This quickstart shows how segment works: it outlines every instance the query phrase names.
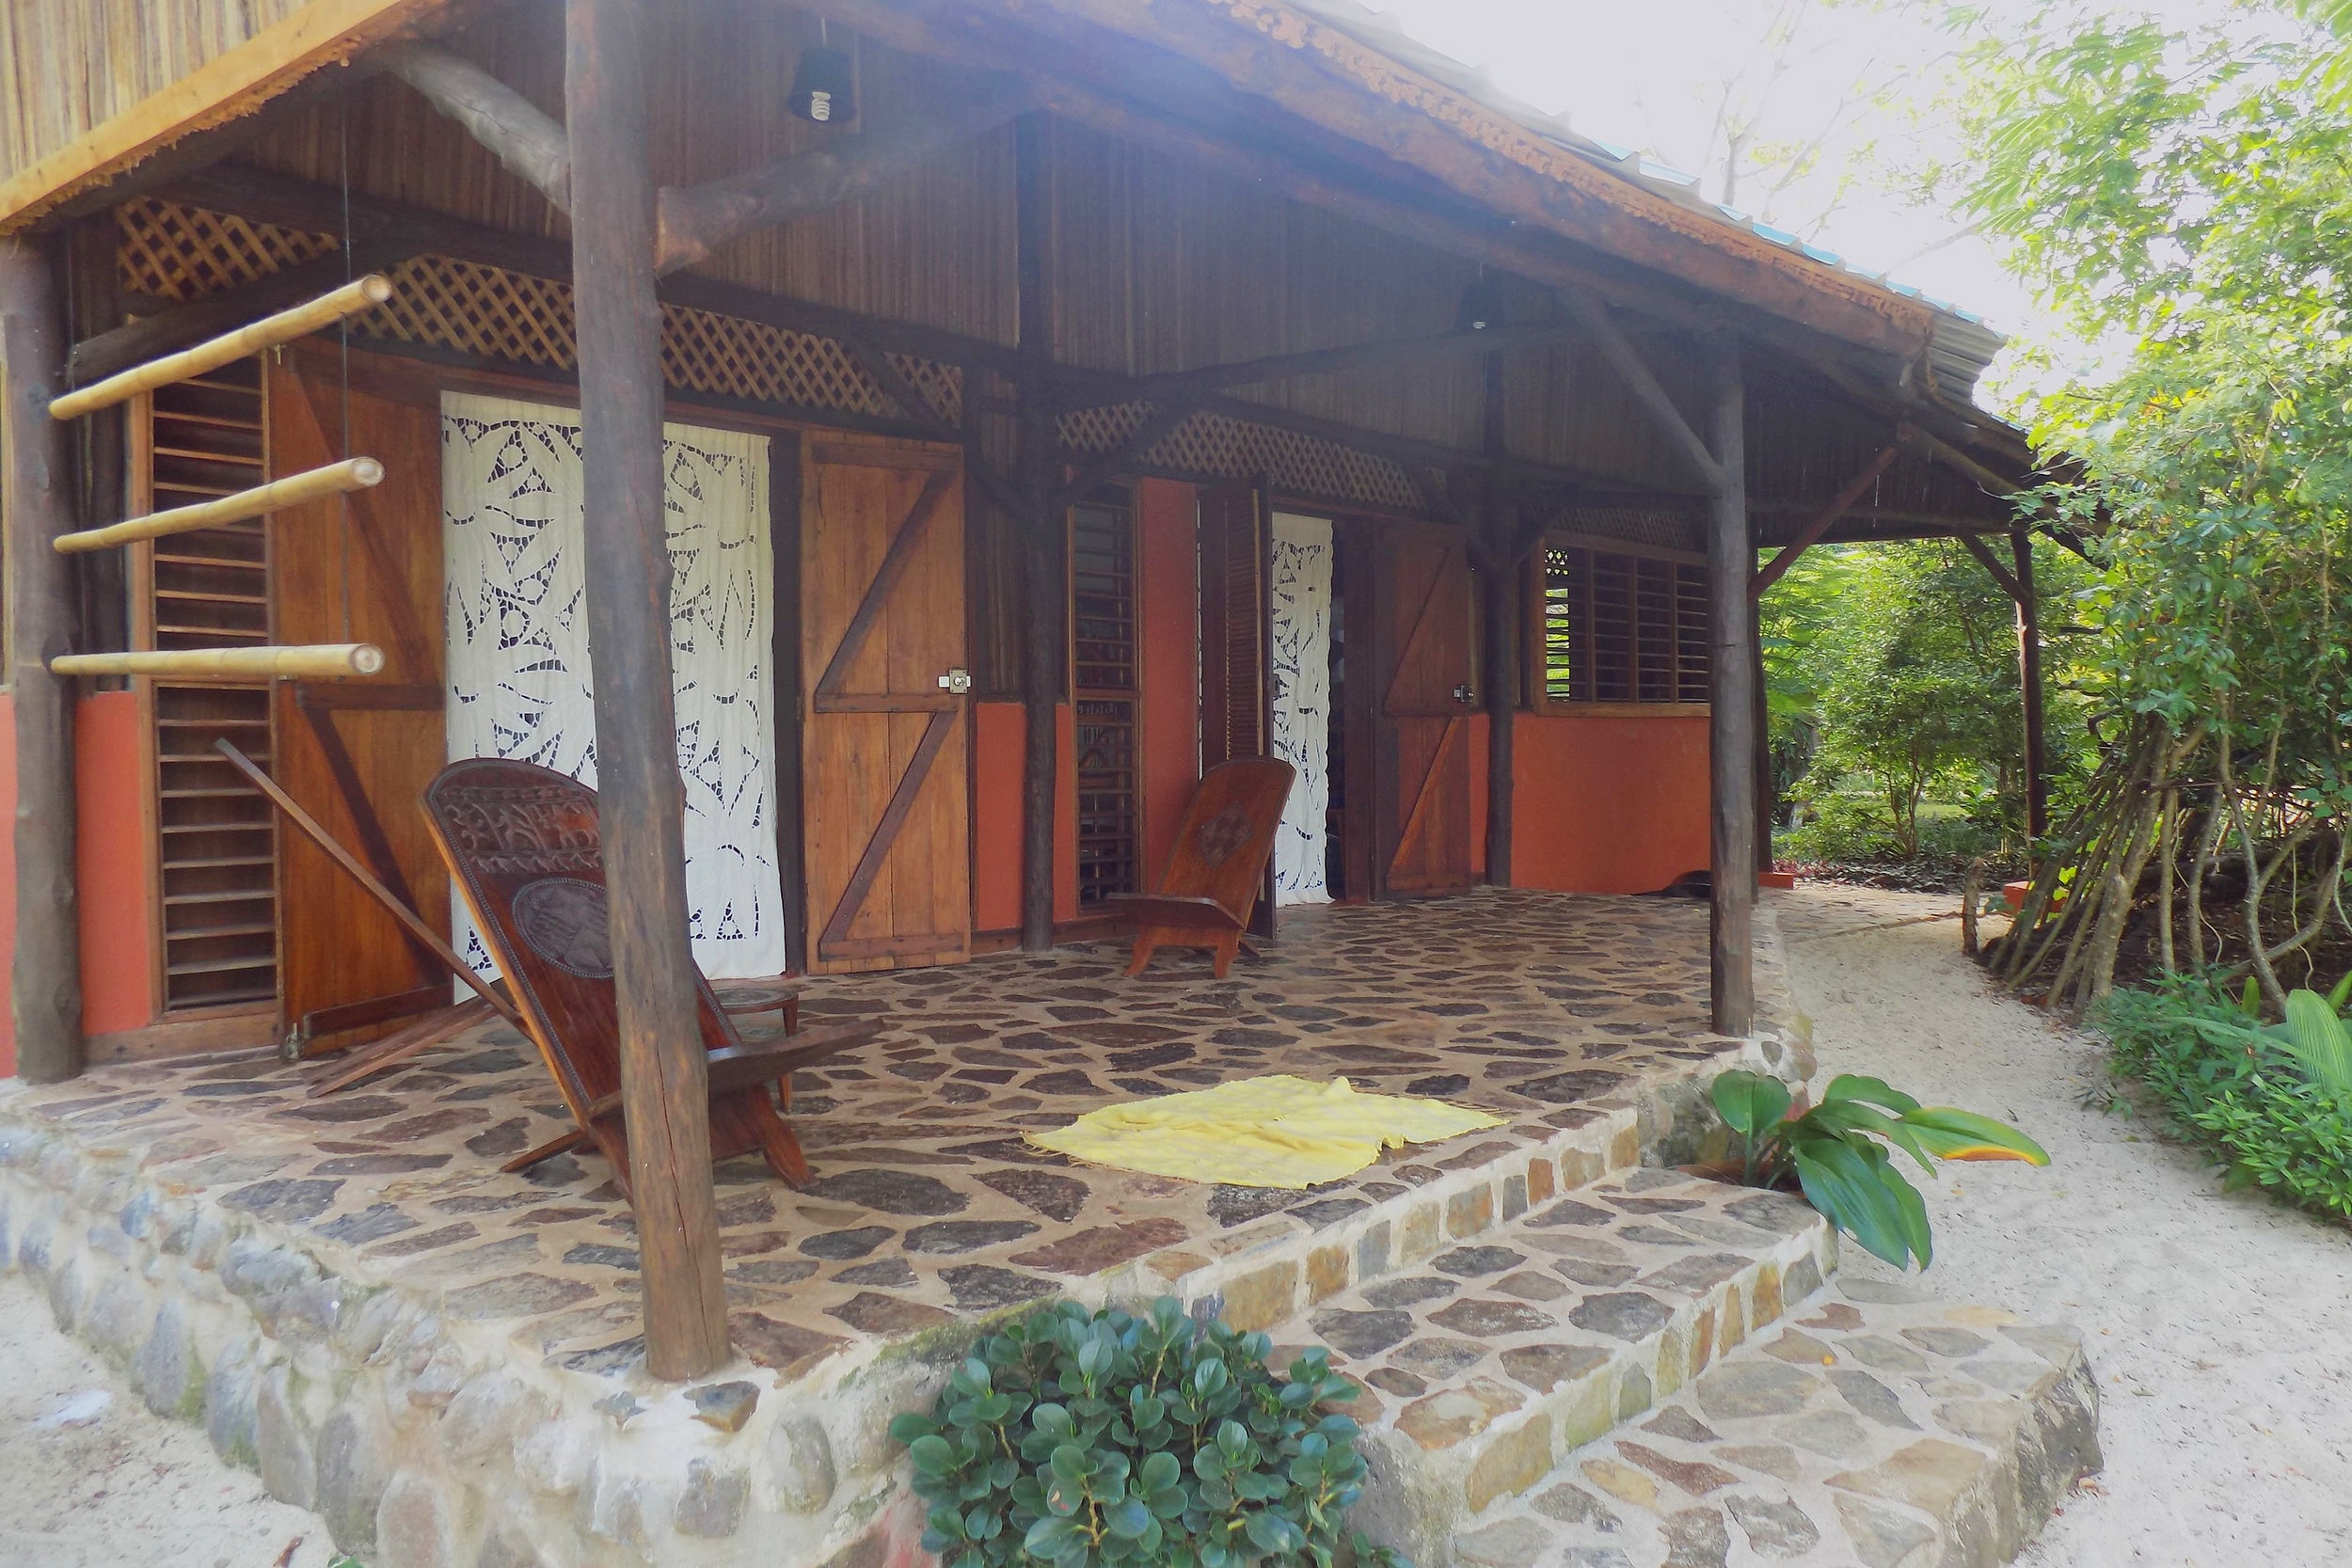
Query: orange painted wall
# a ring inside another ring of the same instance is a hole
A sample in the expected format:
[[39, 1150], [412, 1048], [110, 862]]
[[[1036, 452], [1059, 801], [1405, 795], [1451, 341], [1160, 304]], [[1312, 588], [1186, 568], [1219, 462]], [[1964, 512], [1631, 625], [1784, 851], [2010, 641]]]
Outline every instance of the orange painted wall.
[[1193, 485], [1166, 480], [1142, 480], [1136, 484], [1140, 711], [1140, 786], [1143, 838], [1141, 879], [1145, 887], [1155, 886], [1170, 857], [1177, 831], [1199, 777], [1199, 705], [1198, 501]]
[[[974, 705], [973, 815], [975, 930], [1009, 931], [1021, 927], [1022, 843], [1022, 788], [1024, 777], [1025, 705], [1017, 703], [978, 703]], [[1073, 714], [1066, 704], [1057, 706], [1059, 749], [1058, 772], [1065, 784], [1057, 802], [1055, 919], [1061, 922], [1074, 918], [1077, 911]]]
[[[76, 710], [77, 879], [84, 994], [84, 1032], [92, 1035], [146, 1025], [153, 1020], [151, 925], [146, 906], [145, 837], [141, 808], [138, 708], [132, 692], [107, 692], [84, 700]], [[14, 1075], [15, 1054], [8, 988], [16, 926], [14, 832], [16, 777], [12, 692], [0, 691], [0, 1077]]]
[[145, 1026], [156, 1018], [152, 924], [147, 905], [147, 833], [143, 818], [142, 750], [137, 698], [130, 691], [99, 693], [80, 703], [76, 717], [77, 805], [77, 863], [85, 1034], [93, 1035]]
[[1518, 886], [1585, 893], [1628, 894], [1653, 891], [1709, 863], [1708, 721], [1703, 711], [1689, 718], [1519, 714], [1515, 725], [1514, 880]]
[[1470, 816], [1470, 866], [1474, 879], [1484, 880], [1487, 863], [1486, 833], [1490, 816], [1490, 760], [1488, 752], [1490, 719], [1485, 712], [1471, 714], [1469, 722]]

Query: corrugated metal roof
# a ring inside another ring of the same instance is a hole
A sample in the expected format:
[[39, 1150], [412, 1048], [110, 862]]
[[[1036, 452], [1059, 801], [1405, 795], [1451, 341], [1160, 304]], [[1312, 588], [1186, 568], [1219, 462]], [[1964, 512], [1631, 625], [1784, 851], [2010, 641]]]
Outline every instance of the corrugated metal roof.
[[1700, 193], [1698, 178], [1576, 130], [1565, 116], [1548, 114], [1499, 89], [1485, 68], [1469, 66], [1411, 38], [1392, 17], [1352, 0], [1289, 0], [1292, 5], [1354, 39], [1633, 184], [1731, 229], [1740, 230], [1895, 295], [1926, 305], [1935, 313], [1928, 359], [1941, 395], [1963, 406], [1972, 404], [1975, 382], [2007, 340], [1972, 311], [1846, 261], [1838, 253], [1809, 244], [1799, 235], [1764, 224], [1735, 209], [1707, 200]]

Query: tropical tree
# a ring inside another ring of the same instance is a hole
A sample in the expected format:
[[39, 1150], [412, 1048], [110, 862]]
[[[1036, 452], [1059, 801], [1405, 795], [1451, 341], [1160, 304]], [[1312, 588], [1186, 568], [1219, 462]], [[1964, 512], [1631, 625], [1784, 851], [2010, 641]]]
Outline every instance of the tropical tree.
[[[2062, 322], [2095, 351], [2069, 364], [2045, 355], [2033, 427], [2040, 446], [2079, 466], [2077, 481], [2038, 499], [2042, 513], [2094, 538], [2104, 571], [2088, 611], [2105, 629], [2088, 653], [2107, 745], [2073, 818], [2047, 847], [2042, 877], [1998, 964], [2011, 983], [2085, 1001], [2107, 988], [2118, 945], [2137, 910], [2153, 913], [2166, 967], [2227, 961], [2283, 1006], [2277, 966], [2343, 919], [2347, 724], [2352, 724], [2352, 612], [2343, 587], [2352, 500], [2352, 278], [2344, 266], [2344, 235], [2352, 230], [2352, 106], [2336, 24], [2352, 18], [2352, 4], [2338, 0], [2309, 14], [2249, 6], [2198, 30], [2048, 9], [1978, 45], [1965, 202]], [[2233, 930], [2207, 917], [2201, 894], [2221, 867], [2244, 887]]]

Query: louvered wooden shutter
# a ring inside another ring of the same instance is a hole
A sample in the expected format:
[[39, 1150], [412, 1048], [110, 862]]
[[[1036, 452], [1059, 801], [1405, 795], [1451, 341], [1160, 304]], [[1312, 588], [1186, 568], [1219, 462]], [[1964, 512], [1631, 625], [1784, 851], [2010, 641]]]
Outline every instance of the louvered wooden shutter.
[[1201, 601], [1200, 765], [1203, 770], [1233, 758], [1269, 754], [1268, 618], [1265, 591], [1269, 529], [1263, 485], [1253, 482], [1203, 489], [1200, 500], [1200, 561]]

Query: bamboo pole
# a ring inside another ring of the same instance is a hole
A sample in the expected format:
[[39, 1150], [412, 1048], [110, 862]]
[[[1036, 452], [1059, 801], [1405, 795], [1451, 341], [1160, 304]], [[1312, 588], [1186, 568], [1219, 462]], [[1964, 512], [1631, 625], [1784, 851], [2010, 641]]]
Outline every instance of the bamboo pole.
[[383, 275], [370, 275], [308, 302], [169, 356], [133, 368], [54, 400], [48, 407], [53, 419], [72, 420], [162, 386], [191, 379], [273, 346], [294, 341], [386, 302], [392, 287]]
[[272, 678], [316, 679], [373, 675], [385, 667], [384, 654], [370, 642], [86, 654], [56, 657], [48, 662], [49, 673], [56, 676], [140, 675], [177, 679], [246, 681]]
[[371, 457], [359, 457], [312, 469], [216, 499], [129, 519], [110, 526], [62, 535], [54, 541], [55, 549], [69, 553], [87, 551], [238, 522], [324, 498], [375, 486], [385, 475], [381, 463]]

